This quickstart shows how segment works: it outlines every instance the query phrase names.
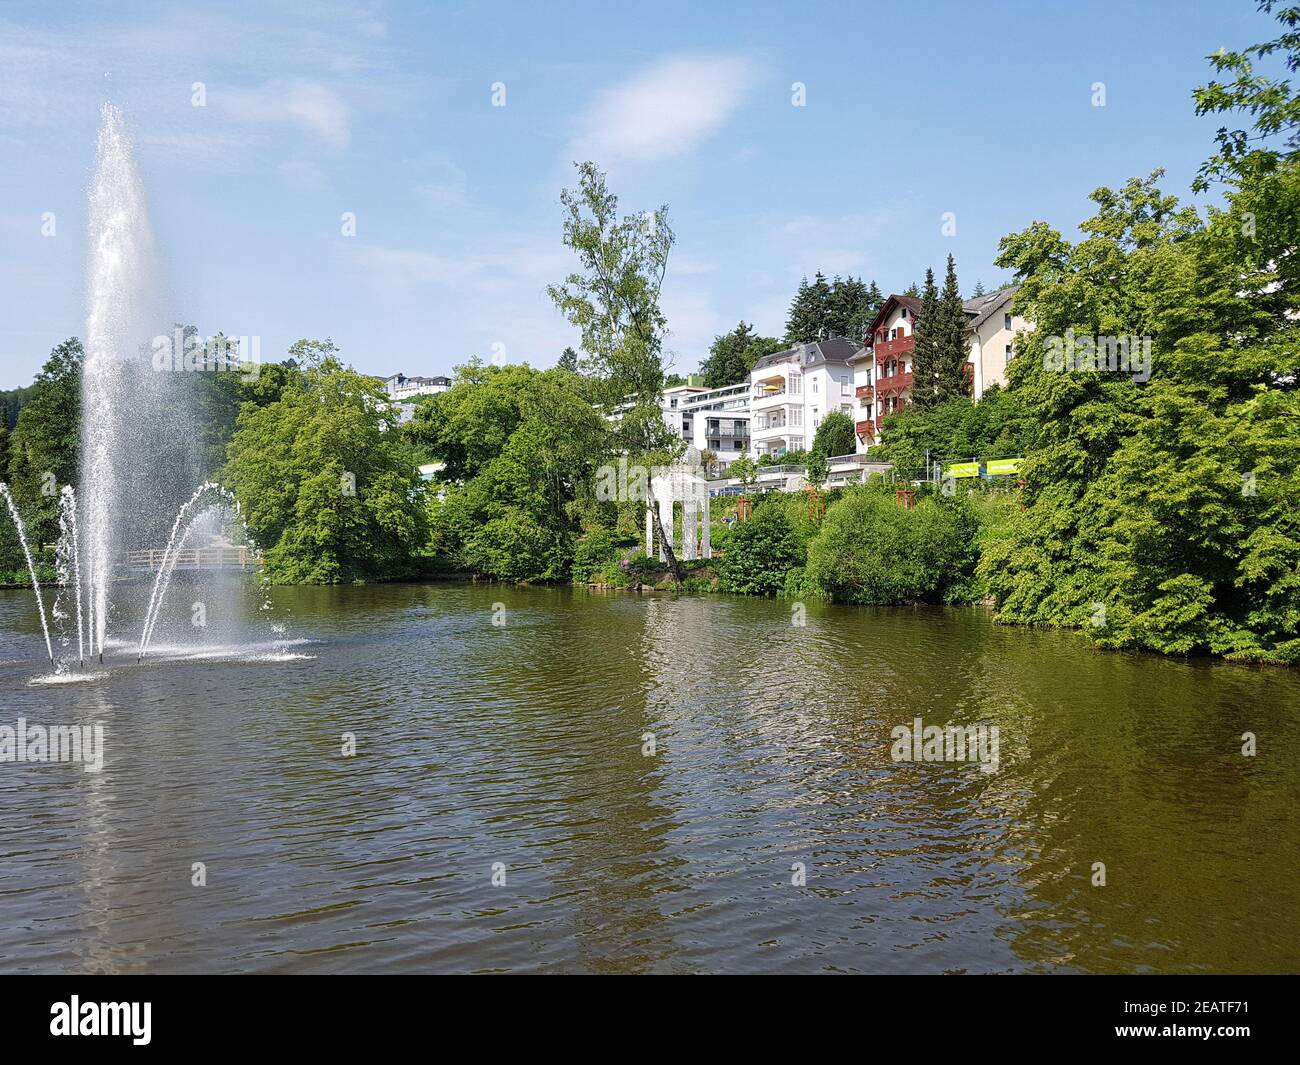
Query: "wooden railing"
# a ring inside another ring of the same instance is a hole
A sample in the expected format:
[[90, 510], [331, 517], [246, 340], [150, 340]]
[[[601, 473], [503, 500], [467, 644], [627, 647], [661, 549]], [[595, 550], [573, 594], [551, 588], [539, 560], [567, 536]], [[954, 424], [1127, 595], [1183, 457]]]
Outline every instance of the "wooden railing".
[[[251, 569], [257, 561], [253, 552], [246, 546], [218, 547], [180, 549], [176, 554], [176, 569]], [[167, 552], [162, 548], [128, 552], [127, 564], [130, 569], [141, 570], [158, 570], [162, 565]]]

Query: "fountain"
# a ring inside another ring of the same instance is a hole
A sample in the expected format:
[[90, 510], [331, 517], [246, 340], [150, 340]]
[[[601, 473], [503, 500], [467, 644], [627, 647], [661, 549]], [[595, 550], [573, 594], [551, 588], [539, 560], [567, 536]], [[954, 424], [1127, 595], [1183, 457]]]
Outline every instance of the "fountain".
[[[155, 249], [143, 188], [120, 110], [105, 103], [89, 195], [87, 311], [82, 372], [81, 492], [65, 485], [59, 497], [59, 542], [55, 551], [60, 587], [73, 598], [79, 662], [89, 654], [103, 661], [110, 624], [137, 605], [144, 613], [137, 660], [149, 647], [181, 548], [203, 513], [202, 502], [235, 503], [229, 491], [208, 481], [190, 495], [193, 485], [203, 479], [194, 393], [198, 384], [180, 359], [162, 368], [147, 354], [168, 336]], [[128, 546], [161, 542], [171, 519], [171, 533], [146, 603], [131, 582], [115, 582], [116, 570]], [[21, 515], [7, 485], [0, 487], [25, 553], [50, 660], [55, 661], [49, 620]], [[57, 594], [53, 605], [56, 624], [69, 617], [69, 607]]]

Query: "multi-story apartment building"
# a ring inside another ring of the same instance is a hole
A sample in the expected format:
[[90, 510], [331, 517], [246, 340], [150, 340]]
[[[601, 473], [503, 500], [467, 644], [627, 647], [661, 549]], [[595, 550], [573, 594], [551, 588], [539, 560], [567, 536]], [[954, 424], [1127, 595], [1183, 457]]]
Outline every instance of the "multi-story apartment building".
[[[856, 354], [854, 364], [855, 425], [860, 453], [879, 441], [881, 424], [887, 415], [903, 408], [910, 402], [914, 382], [913, 361], [916, 322], [922, 303], [915, 297], [891, 295], [881, 307], [872, 323], [866, 346]], [[1013, 286], [965, 302], [970, 351], [966, 365], [967, 387], [973, 397], [979, 399], [990, 386], [1006, 383], [1006, 366], [1012, 355], [1014, 334], [1032, 326], [1022, 317], [1011, 312], [1010, 304], [1019, 287]]]
[[776, 456], [810, 447], [818, 426], [827, 414], [836, 411], [853, 414], [854, 357], [858, 346], [840, 337], [820, 342], [804, 344], [759, 359], [750, 375], [752, 424], [751, 433], [753, 457]]
[[666, 389], [662, 401], [662, 409], [665, 423], [672, 431], [701, 452], [709, 451], [716, 455], [719, 463], [725, 466], [748, 451], [750, 439], [750, 415], [749, 384], [743, 383], [716, 389], [706, 389], [702, 385], [690, 383]]

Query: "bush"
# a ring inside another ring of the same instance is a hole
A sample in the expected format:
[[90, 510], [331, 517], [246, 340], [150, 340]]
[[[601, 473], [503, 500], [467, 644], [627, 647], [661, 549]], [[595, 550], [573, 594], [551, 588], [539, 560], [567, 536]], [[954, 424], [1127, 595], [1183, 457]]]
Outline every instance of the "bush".
[[581, 537], [575, 545], [572, 567], [572, 578], [575, 583], [587, 583], [593, 580], [604, 567], [615, 558], [617, 545], [615, 536], [604, 529], [596, 529]]
[[965, 501], [922, 498], [913, 510], [902, 507], [889, 494], [864, 488], [847, 490], [841, 500], [831, 507], [809, 546], [806, 579], [808, 586], [822, 596], [841, 602], [863, 604], [895, 604], [912, 601], [940, 601], [968, 583], [972, 569], [976, 521]]
[[465, 544], [461, 558], [474, 572], [497, 579], [513, 581], [537, 580], [548, 581], [562, 579], [568, 572], [571, 556], [565, 536], [538, 525], [527, 512], [511, 507], [503, 516], [492, 519], [475, 531]]
[[783, 591], [788, 571], [803, 563], [803, 553], [796, 533], [779, 507], [769, 506], [756, 510], [752, 518], [733, 527], [727, 539], [727, 548], [720, 565], [721, 584], [724, 590], [745, 594], [775, 595]]

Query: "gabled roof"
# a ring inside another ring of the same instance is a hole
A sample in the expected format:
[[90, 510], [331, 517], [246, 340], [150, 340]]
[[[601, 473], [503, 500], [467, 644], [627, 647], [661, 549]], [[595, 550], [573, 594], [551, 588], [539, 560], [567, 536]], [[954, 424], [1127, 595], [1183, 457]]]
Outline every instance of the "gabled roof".
[[860, 346], [840, 336], [821, 341], [797, 345], [761, 358], [755, 364], [754, 371], [789, 362], [793, 362], [808, 368], [813, 368], [830, 363], [847, 365], [851, 363]]
[[918, 297], [896, 294], [891, 294], [885, 301], [871, 321], [868, 331], [868, 335], [873, 337], [876, 330], [889, 316], [896, 307], [905, 307], [914, 318], [919, 314], [921, 307], [921, 301]]
[[971, 329], [976, 329], [996, 313], [1005, 307], [1021, 288], [1017, 283], [992, 293], [966, 301], [963, 306], [968, 318], [967, 326]]

